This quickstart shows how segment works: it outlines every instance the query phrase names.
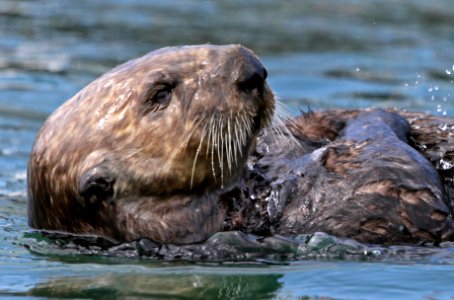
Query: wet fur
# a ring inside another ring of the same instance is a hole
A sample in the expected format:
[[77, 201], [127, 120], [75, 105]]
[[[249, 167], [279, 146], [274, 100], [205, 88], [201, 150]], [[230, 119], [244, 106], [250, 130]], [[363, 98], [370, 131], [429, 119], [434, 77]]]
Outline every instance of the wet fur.
[[38, 134], [31, 154], [28, 171], [29, 223], [33, 228], [102, 235], [122, 241], [146, 236], [160, 243], [187, 243], [201, 241], [223, 227], [223, 209], [218, 200], [220, 193], [230, 189], [238, 182], [259, 130], [270, 122], [274, 108], [274, 96], [265, 81], [266, 71], [256, 56], [249, 50], [239, 45], [203, 46], [173, 47], [158, 50], [119, 66], [97, 79], [64, 104], [49, 117]]
[[453, 164], [454, 158], [454, 120], [425, 114], [378, 110], [337, 110], [305, 113], [294, 119], [284, 119], [278, 112], [268, 128], [274, 109], [274, 97], [265, 80], [267, 72], [252, 52], [238, 45], [220, 46], [204, 46], [164, 48], [117, 67], [89, 85], [51, 115], [38, 134], [30, 159], [28, 173], [29, 223], [32, 228], [101, 235], [121, 241], [147, 237], [159, 243], [192, 243], [202, 241], [219, 230], [239, 230], [261, 235], [310, 233], [321, 231], [370, 243], [395, 244], [450, 240], [454, 239], [452, 212], [454, 204]]
[[363, 111], [357, 110], [345, 110], [306, 113], [294, 120], [290, 120], [287, 125], [300, 144], [292, 147], [281, 147], [286, 136], [275, 137], [266, 133], [260, 136], [255, 154], [251, 156], [251, 166], [249, 176], [241, 190], [229, 196], [237, 203], [250, 203], [235, 211], [231, 220], [232, 228], [260, 234], [295, 234], [322, 231], [339, 236], [353, 238], [362, 242], [386, 244], [419, 243], [425, 241], [453, 240], [452, 197], [452, 174], [442, 169], [439, 159], [453, 163], [452, 146], [454, 142], [452, 132], [440, 130], [454, 123], [452, 119], [417, 113], [402, 113], [380, 110]]

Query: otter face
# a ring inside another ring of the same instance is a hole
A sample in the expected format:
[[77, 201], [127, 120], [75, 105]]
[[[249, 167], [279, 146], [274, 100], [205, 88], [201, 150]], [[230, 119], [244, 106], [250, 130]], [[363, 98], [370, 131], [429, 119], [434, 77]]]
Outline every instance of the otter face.
[[[266, 71], [253, 53], [241, 46], [199, 46], [197, 47], [167, 48], [150, 54], [119, 67], [106, 76], [103, 80], [111, 83], [114, 94], [125, 95], [125, 105], [117, 105], [116, 109], [110, 107], [97, 123], [97, 130], [105, 132], [106, 143], [111, 145], [102, 158], [110, 157], [110, 173], [114, 173], [116, 178], [116, 193], [169, 194], [180, 192], [213, 190], [230, 186], [239, 176], [255, 137], [259, 130], [269, 122], [273, 114], [274, 100], [272, 94], [265, 82]], [[97, 166], [100, 162], [89, 162]]]
[[[89, 232], [102, 223], [101, 219], [118, 214], [118, 204], [115, 213], [106, 213], [105, 202], [122, 203], [122, 199], [128, 199], [128, 204], [136, 198], [153, 197], [167, 198], [179, 194], [187, 195], [212, 193], [232, 186], [240, 176], [251, 148], [260, 129], [270, 123], [274, 110], [274, 96], [265, 81], [267, 73], [257, 57], [249, 50], [238, 45], [216, 46], [204, 45], [200, 46], [172, 47], [158, 50], [119, 66], [93, 82], [61, 107], [48, 119], [37, 137], [30, 161], [29, 170], [30, 225], [37, 228], [60, 229], [78, 232]], [[103, 211], [102, 215], [96, 215], [97, 221], [93, 222], [93, 216], [77, 216], [81, 220], [67, 225], [63, 220], [68, 217], [67, 209], [83, 211], [87, 205]], [[55, 214], [50, 216], [45, 213], [53, 206]]]

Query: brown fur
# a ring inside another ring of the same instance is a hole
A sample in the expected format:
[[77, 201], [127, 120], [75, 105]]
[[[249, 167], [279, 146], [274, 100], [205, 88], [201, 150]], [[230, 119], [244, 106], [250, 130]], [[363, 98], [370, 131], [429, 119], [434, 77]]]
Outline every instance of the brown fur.
[[[227, 190], [236, 183], [242, 174], [244, 165], [259, 129], [270, 122], [274, 108], [274, 98], [265, 81], [266, 71], [256, 56], [249, 50], [238, 45], [216, 46], [171, 47], [158, 50], [119, 66], [97, 79], [64, 104], [48, 118], [37, 136], [30, 159], [28, 173], [29, 223], [34, 228], [103, 235], [121, 240], [127, 240], [146, 236], [161, 242], [197, 242], [222, 228], [222, 208], [217, 200], [219, 192]], [[241, 144], [236, 143], [243, 136]]]
[[[249, 212], [245, 222], [249, 231], [266, 232], [263, 228], [255, 228], [256, 218], [268, 218], [269, 232], [287, 234], [311, 233], [320, 231], [369, 243], [390, 244], [414, 243], [428, 241], [454, 240], [454, 225], [450, 204], [452, 197], [448, 191], [450, 179], [436, 163], [432, 164], [423, 156], [431, 153], [438, 144], [450, 150], [454, 141], [449, 139], [444, 142], [446, 133], [438, 133], [437, 125], [427, 125], [431, 123], [449, 124], [451, 119], [413, 113], [411, 116], [427, 127], [417, 134], [422, 127], [413, 127], [412, 118], [408, 122], [394, 110], [355, 110], [351, 111], [335, 110], [304, 114], [288, 125], [300, 146], [288, 147], [284, 137], [276, 138], [265, 135], [260, 137], [256, 153], [253, 157], [250, 177], [242, 194], [254, 196], [250, 199], [243, 199], [244, 203], [255, 202], [258, 212]], [[420, 153], [410, 146], [415, 141], [425, 144], [426, 140], [434, 142]], [[438, 159], [449, 159], [449, 151], [445, 151]], [[264, 208], [260, 203], [266, 203]]]

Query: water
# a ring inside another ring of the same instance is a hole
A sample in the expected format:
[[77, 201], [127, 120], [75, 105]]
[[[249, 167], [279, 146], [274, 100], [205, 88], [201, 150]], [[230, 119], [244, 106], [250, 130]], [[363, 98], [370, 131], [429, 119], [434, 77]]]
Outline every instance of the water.
[[110, 68], [126, 60], [163, 46], [181, 44], [212, 43], [243, 43], [260, 55], [269, 72], [269, 83], [279, 97], [296, 113], [299, 108], [320, 109], [338, 107], [385, 107], [394, 106], [404, 109], [430, 112], [439, 115], [454, 115], [454, 25], [454, 7], [451, 0], [421, 1], [370, 0], [337, 2], [312, 0], [262, 1], [195, 1], [185, 0], [144, 2], [137, 0], [63, 1], [41, 0], [0, 0], [0, 297], [75, 297], [79, 298], [146, 297], [162, 298], [289, 299], [307, 297], [346, 299], [450, 299], [454, 297], [454, 266], [451, 247], [420, 260], [376, 262], [303, 260], [285, 265], [249, 264], [167, 263], [136, 259], [74, 256], [37, 255], [22, 246], [24, 233], [27, 229], [25, 180], [27, 159], [36, 133], [47, 115], [86, 84]]

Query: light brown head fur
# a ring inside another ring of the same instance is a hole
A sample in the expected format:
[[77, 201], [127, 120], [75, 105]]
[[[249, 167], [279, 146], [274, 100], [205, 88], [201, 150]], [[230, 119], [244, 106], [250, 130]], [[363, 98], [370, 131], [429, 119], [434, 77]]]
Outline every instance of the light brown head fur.
[[[104, 235], [121, 240], [131, 239], [145, 236], [161, 242], [192, 242], [200, 240], [222, 227], [223, 212], [217, 201], [218, 193], [233, 186], [241, 175], [249, 152], [260, 129], [269, 123], [274, 111], [274, 98], [265, 81], [266, 71], [258, 59], [250, 50], [238, 45], [214, 46], [213, 45], [162, 48], [119, 66], [94, 81], [55, 111], [44, 124], [38, 135], [31, 155], [28, 172], [29, 224], [35, 228]], [[186, 217], [199, 208], [201, 215]], [[205, 222], [194, 226], [196, 216]]]

